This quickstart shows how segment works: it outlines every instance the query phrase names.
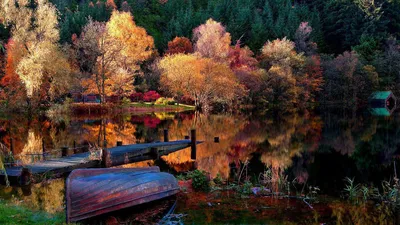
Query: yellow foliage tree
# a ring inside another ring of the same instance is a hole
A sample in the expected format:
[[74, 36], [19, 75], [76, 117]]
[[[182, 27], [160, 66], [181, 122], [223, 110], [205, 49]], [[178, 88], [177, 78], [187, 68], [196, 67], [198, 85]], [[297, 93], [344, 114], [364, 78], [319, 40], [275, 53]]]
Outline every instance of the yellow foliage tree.
[[107, 25], [107, 32], [110, 37], [115, 43], [115, 45], [122, 45], [122, 48], [120, 52], [120, 57], [123, 57], [124, 61], [118, 61], [123, 65], [124, 63], [127, 68], [130, 64], [133, 65], [137, 65], [137, 63], [144, 61], [150, 57], [154, 52], [154, 41], [152, 37], [148, 35], [145, 29], [136, 25], [131, 14], [126, 12], [114, 11]]
[[86, 93], [95, 93], [102, 95], [102, 102], [105, 102], [105, 96], [114, 94], [121, 95], [131, 92], [133, 88], [134, 75], [140, 72], [140, 64], [151, 57], [155, 53], [154, 46], [154, 41], [152, 37], [148, 35], [145, 29], [136, 25], [133, 20], [132, 15], [128, 12], [113, 11], [112, 15], [109, 21], [105, 24], [97, 22], [91, 21], [86, 25], [77, 46], [81, 46], [87, 51], [89, 56], [83, 56], [86, 58], [93, 58], [91, 64], [93, 75], [87, 79], [84, 79], [82, 83], [86, 89]]
[[285, 38], [281, 39], [283, 40], [278, 39], [271, 42], [269, 41], [262, 47], [261, 62], [262, 66], [267, 72], [264, 78], [265, 86], [272, 88], [273, 92], [266, 97], [267, 101], [275, 105], [285, 106], [289, 109], [298, 103], [300, 89], [298, 81], [304, 80], [305, 72], [304, 73], [305, 58], [302, 54], [298, 54], [294, 49], [296, 45], [291, 41]]
[[211, 103], [215, 103], [217, 102], [230, 105], [233, 101], [239, 97], [238, 94], [242, 93], [243, 89], [240, 85], [236, 77], [229, 66], [215, 62], [211, 59], [207, 59], [201, 58], [195, 55], [177, 54], [165, 56], [158, 65], [162, 72], [161, 79], [162, 84], [170, 90], [174, 95], [190, 95], [195, 101], [197, 107], [202, 107], [207, 110]]
[[[30, 6], [32, 2], [27, 0], [4, 0], [0, 5], [0, 15], [4, 23], [11, 26], [12, 37], [16, 44], [23, 47], [20, 51], [22, 56], [16, 66], [16, 72], [26, 87], [27, 95], [30, 99], [38, 94], [47, 98], [55, 97], [56, 95], [65, 93], [68, 90], [71, 70], [67, 59], [58, 45], [59, 36], [58, 25], [57, 10], [52, 4], [45, 0], [35, 0], [36, 8]], [[37, 92], [42, 88], [46, 89], [41, 91], [42, 93]]]

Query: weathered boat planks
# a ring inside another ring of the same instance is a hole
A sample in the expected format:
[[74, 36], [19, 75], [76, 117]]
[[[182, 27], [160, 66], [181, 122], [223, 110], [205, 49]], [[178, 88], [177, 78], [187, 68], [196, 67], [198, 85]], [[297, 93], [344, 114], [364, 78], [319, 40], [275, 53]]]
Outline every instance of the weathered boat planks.
[[160, 172], [158, 167], [151, 167], [147, 168], [140, 168], [118, 169], [113, 168], [107, 169], [82, 169], [74, 170], [67, 179], [66, 184], [67, 222], [75, 222], [107, 213], [153, 201], [174, 195], [179, 192], [179, 187], [176, 179], [171, 174]]

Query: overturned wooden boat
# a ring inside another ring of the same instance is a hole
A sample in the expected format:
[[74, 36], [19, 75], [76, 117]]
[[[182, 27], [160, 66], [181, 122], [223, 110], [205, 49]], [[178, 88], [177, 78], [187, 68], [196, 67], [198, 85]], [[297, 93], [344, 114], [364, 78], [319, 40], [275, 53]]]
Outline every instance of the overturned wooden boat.
[[72, 171], [66, 182], [66, 213], [67, 223], [80, 221], [85, 219], [126, 208], [161, 199], [177, 194], [180, 190], [176, 179], [171, 174], [160, 172], [158, 167], [147, 167], [149, 168], [99, 169], [79, 169]]

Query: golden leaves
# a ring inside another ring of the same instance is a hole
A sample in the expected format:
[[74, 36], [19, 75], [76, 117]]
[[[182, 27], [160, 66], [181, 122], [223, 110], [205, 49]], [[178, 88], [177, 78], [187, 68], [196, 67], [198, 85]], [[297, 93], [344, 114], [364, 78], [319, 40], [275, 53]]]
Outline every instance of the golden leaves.
[[140, 62], [145, 60], [149, 58], [154, 52], [154, 41], [152, 37], [148, 35], [145, 29], [136, 25], [131, 14], [127, 12], [112, 11], [113, 12], [109, 21], [107, 24], [107, 30], [108, 34], [117, 45], [124, 46], [121, 50], [122, 55], [136, 62]]
[[201, 25], [194, 30], [193, 35], [196, 42], [195, 47], [195, 51], [199, 53], [202, 57], [213, 58], [219, 60], [224, 59], [228, 56], [230, 48], [231, 40], [230, 33], [226, 32], [225, 27], [221, 23], [217, 22], [212, 19], [208, 19], [205, 24]]
[[206, 104], [211, 101], [228, 103], [235, 98], [236, 89], [239, 88], [238, 82], [236, 77], [229, 66], [215, 62], [211, 59], [201, 58], [195, 55], [188, 55], [179, 53], [181, 54], [170, 55], [166, 56], [160, 61], [159, 66], [162, 71], [162, 75], [161, 80], [163, 84], [169, 88], [173, 93], [178, 94], [188, 95], [202, 104]]
[[[16, 64], [16, 71], [25, 85], [27, 91], [27, 95], [31, 97], [35, 91], [39, 90], [42, 84], [50, 80], [50, 88], [49, 93], [53, 95], [60, 92], [65, 91], [69, 84], [70, 66], [58, 45], [59, 36], [57, 11], [54, 5], [45, 0], [40, 0], [36, 1], [37, 7], [33, 8], [29, 7], [30, 1], [5, 0], [1, 5], [0, 10], [0, 14], [4, 19], [6, 23], [11, 24], [12, 37], [16, 44], [21, 47], [22, 56]], [[52, 86], [57, 84], [57, 87]]]
[[84, 88], [86, 93], [97, 93], [102, 95], [102, 100], [107, 95], [126, 95], [134, 89], [133, 82], [134, 76], [140, 69], [139, 64], [148, 59], [154, 54], [154, 41], [152, 37], [148, 35], [145, 29], [136, 25], [131, 14], [128, 12], [113, 11], [110, 19], [106, 24], [90, 20], [84, 28], [81, 36], [77, 42], [77, 49], [80, 48], [84, 49], [81, 59], [85, 62], [81, 62], [92, 69], [93, 74], [89, 78], [83, 79], [81, 83]]

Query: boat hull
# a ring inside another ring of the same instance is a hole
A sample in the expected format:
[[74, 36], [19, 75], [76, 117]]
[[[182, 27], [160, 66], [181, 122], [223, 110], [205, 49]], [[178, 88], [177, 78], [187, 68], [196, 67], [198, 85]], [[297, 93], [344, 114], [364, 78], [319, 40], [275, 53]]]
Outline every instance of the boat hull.
[[151, 167], [147, 168], [111, 169], [84, 169], [74, 170], [67, 179], [66, 184], [66, 204], [67, 222], [75, 222], [114, 211], [153, 201], [174, 195], [179, 192], [179, 187], [177, 181], [171, 174], [160, 172], [158, 167]]

